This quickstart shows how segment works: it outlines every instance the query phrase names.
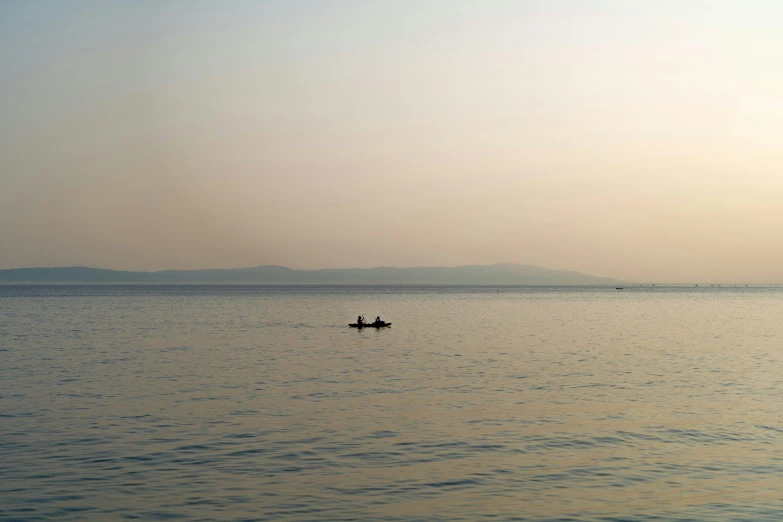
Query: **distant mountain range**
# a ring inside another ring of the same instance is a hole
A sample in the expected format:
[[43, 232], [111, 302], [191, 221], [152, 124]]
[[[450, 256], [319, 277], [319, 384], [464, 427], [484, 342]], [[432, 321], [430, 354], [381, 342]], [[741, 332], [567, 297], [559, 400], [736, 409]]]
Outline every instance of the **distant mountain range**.
[[0, 283], [59, 283], [150, 284], [332, 284], [447, 285], [552, 285], [597, 286], [623, 284], [620, 280], [592, 276], [572, 271], [555, 270], [525, 265], [502, 263], [503, 264], [450, 267], [381, 267], [365, 269], [342, 269], [296, 270], [281, 266], [270, 265], [236, 269], [168, 270], [153, 272], [133, 272], [83, 267], [27, 268], [0, 270]]

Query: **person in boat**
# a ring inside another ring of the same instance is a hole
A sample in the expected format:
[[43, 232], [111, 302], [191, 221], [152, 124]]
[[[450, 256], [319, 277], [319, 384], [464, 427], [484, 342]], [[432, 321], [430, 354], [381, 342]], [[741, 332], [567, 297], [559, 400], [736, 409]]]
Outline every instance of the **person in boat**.
[[375, 320], [375, 324], [381, 324], [383, 321], [382, 322], [379, 316], [377, 316]]
[[358, 325], [362, 325], [364, 324], [364, 320], [363, 316], [359, 315], [357, 319], [357, 323]]

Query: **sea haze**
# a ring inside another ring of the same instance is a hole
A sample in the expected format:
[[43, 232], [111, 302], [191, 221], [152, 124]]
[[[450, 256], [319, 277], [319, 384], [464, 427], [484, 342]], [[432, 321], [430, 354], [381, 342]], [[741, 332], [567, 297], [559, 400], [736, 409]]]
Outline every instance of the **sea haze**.
[[[783, 321], [783, 290], [769, 287], [627, 288], [244, 286], [43, 286], [0, 285], [0, 499], [0, 520], [39, 521], [165, 520], [372, 521], [535, 520], [611, 521], [684, 520], [780, 520], [783, 514], [779, 480], [783, 473], [783, 425], [780, 414]], [[358, 330], [347, 327], [359, 313], [393, 322], [386, 330]]]

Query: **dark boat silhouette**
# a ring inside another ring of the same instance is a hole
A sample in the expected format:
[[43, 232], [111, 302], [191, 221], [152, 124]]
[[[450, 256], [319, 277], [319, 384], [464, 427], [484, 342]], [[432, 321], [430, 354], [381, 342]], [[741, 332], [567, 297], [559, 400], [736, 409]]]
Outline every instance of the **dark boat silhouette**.
[[355, 323], [349, 323], [349, 327], [362, 329], [363, 328], [383, 328], [391, 326], [392, 323], [388, 322], [383, 322], [378, 323], [365, 323], [361, 324]]

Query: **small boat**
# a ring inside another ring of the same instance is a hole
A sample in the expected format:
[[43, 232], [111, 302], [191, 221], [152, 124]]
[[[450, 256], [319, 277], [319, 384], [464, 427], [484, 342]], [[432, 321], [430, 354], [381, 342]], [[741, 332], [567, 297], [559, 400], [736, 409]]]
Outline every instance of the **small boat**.
[[622, 290], [625, 288], [623, 287], [616, 287], [616, 290]]
[[391, 326], [392, 323], [388, 322], [383, 322], [379, 323], [365, 323], [361, 324], [355, 323], [349, 323], [349, 327], [362, 329], [363, 328], [383, 328]]

